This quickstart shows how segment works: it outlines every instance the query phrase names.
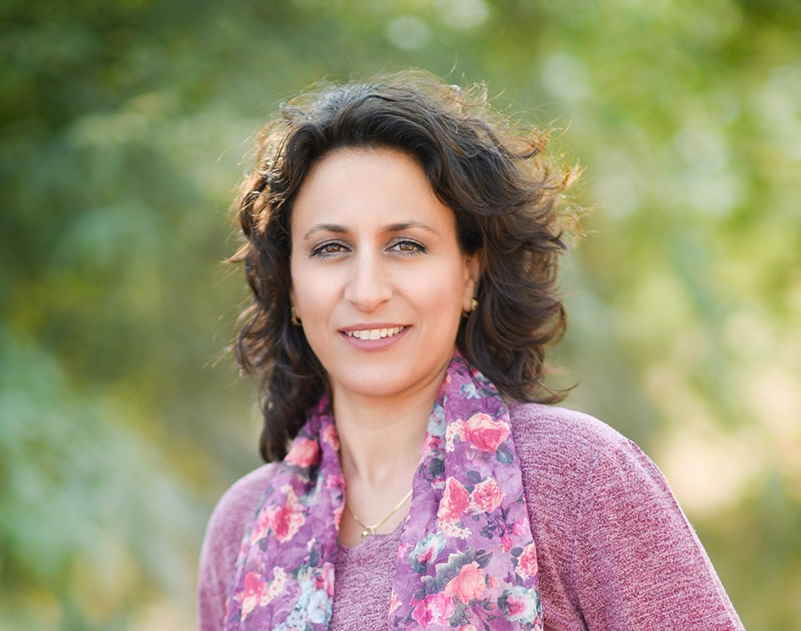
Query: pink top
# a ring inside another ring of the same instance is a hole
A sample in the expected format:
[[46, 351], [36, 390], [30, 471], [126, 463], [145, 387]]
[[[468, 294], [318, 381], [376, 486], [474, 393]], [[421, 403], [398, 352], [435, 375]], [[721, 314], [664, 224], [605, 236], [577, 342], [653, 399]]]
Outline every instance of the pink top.
[[[586, 414], [554, 406], [513, 403], [509, 406], [514, 443], [522, 465], [522, 479], [537, 550], [546, 631], [604, 630], [723, 631], [744, 629], [703, 547], [671, 491], [662, 473], [639, 446], [600, 420]], [[239, 480], [222, 496], [209, 521], [200, 557], [198, 592], [199, 630], [221, 631], [226, 597], [234, 577], [234, 567], [243, 532], [258, 507], [273, 465], [267, 463]], [[387, 612], [400, 527], [393, 534], [373, 536], [351, 549], [340, 546], [335, 571], [335, 592], [331, 631], [362, 630], [388, 631]]]

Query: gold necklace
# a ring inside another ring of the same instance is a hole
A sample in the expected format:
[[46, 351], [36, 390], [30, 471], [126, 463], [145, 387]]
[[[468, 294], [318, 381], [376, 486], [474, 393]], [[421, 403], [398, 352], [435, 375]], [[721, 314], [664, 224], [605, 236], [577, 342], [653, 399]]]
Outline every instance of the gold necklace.
[[376, 529], [380, 527], [388, 518], [401, 508], [401, 507], [412, 494], [412, 490], [411, 488], [407, 495], [379, 522], [371, 526], [364, 524], [355, 514], [352, 510], [349, 503], [347, 503], [348, 510], [355, 520], [363, 529], [361, 532], [361, 537], [363, 538], [369, 535], [376, 535]]

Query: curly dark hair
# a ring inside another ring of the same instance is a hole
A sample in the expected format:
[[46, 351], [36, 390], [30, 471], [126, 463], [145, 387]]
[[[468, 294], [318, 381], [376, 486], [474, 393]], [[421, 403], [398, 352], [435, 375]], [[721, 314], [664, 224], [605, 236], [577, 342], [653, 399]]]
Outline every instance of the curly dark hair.
[[263, 127], [257, 139], [255, 168], [244, 180], [233, 208], [245, 240], [228, 262], [244, 262], [245, 273], [254, 301], [241, 313], [233, 348], [241, 372], [260, 377], [260, 406], [264, 419], [259, 451], [266, 462], [284, 458], [289, 443], [305, 421], [308, 410], [329, 387], [325, 371], [307, 341], [302, 329], [290, 323], [290, 217], [296, 196], [311, 166], [328, 152], [341, 147], [385, 147], [404, 151], [419, 162], [439, 199], [455, 213], [459, 244], [464, 254], [478, 253], [482, 271], [476, 293], [480, 306], [460, 323], [456, 343], [465, 358], [495, 384], [503, 395], [514, 400], [558, 403], [567, 391], [550, 388], [543, 383], [545, 347], [561, 339], [566, 326], [566, 313], [556, 287], [558, 255], [566, 249], [566, 236], [575, 217], [560, 208], [559, 197], [577, 175], [577, 169], [560, 169], [543, 155], [548, 135], [540, 130], [519, 130], [489, 110], [485, 89], [480, 84], [464, 90], [442, 82], [427, 73], [411, 71], [366, 81], [321, 87], [281, 105], [280, 116]]

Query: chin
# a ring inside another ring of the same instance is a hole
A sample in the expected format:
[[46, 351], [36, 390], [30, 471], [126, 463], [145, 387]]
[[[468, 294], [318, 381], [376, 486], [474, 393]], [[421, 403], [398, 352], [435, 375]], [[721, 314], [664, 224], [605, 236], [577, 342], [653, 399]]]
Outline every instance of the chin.
[[365, 362], [363, 366], [340, 366], [341, 370], [327, 371], [334, 388], [367, 397], [393, 397], [401, 394], [408, 390], [417, 386], [431, 376], [431, 372], [438, 370], [438, 365], [424, 366], [418, 361], [413, 360], [399, 362], [395, 359], [391, 362], [381, 362], [381, 366], [371, 362]]
[[419, 373], [395, 369], [388, 370], [364, 367], [366, 368], [361, 370], [346, 370], [334, 375], [329, 372], [329, 377], [334, 379], [338, 387], [348, 392], [364, 396], [379, 397], [391, 397], [401, 393], [411, 387], [424, 376]]

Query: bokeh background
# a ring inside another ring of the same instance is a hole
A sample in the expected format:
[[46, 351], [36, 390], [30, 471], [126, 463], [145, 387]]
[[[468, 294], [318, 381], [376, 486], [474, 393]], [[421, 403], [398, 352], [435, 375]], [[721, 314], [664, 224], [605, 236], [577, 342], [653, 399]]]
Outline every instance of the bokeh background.
[[586, 235], [565, 258], [562, 282], [570, 316], [569, 333], [554, 354], [554, 384], [579, 383], [564, 405], [592, 413], [638, 442], [662, 469], [704, 544], [747, 628], [769, 630], [796, 629], [801, 617], [801, 41], [801, 3], [794, 0], [594, 0], [288, 0], [277, 2], [5, 0], [1, 20], [0, 108], [2, 112], [0, 298], [0, 629], [174, 630], [194, 628], [197, 555], [210, 510], [231, 481], [259, 465], [256, 444], [260, 421], [253, 384], [241, 378], [225, 350], [247, 296], [240, 268], [221, 263], [236, 248], [227, 206], [246, 167], [252, 136], [282, 101], [320, 79], [339, 80], [414, 67], [430, 70], [454, 84], [485, 80], [494, 106], [516, 119], [557, 129], [551, 149], [586, 168], [572, 202], [595, 210], [585, 221]]

